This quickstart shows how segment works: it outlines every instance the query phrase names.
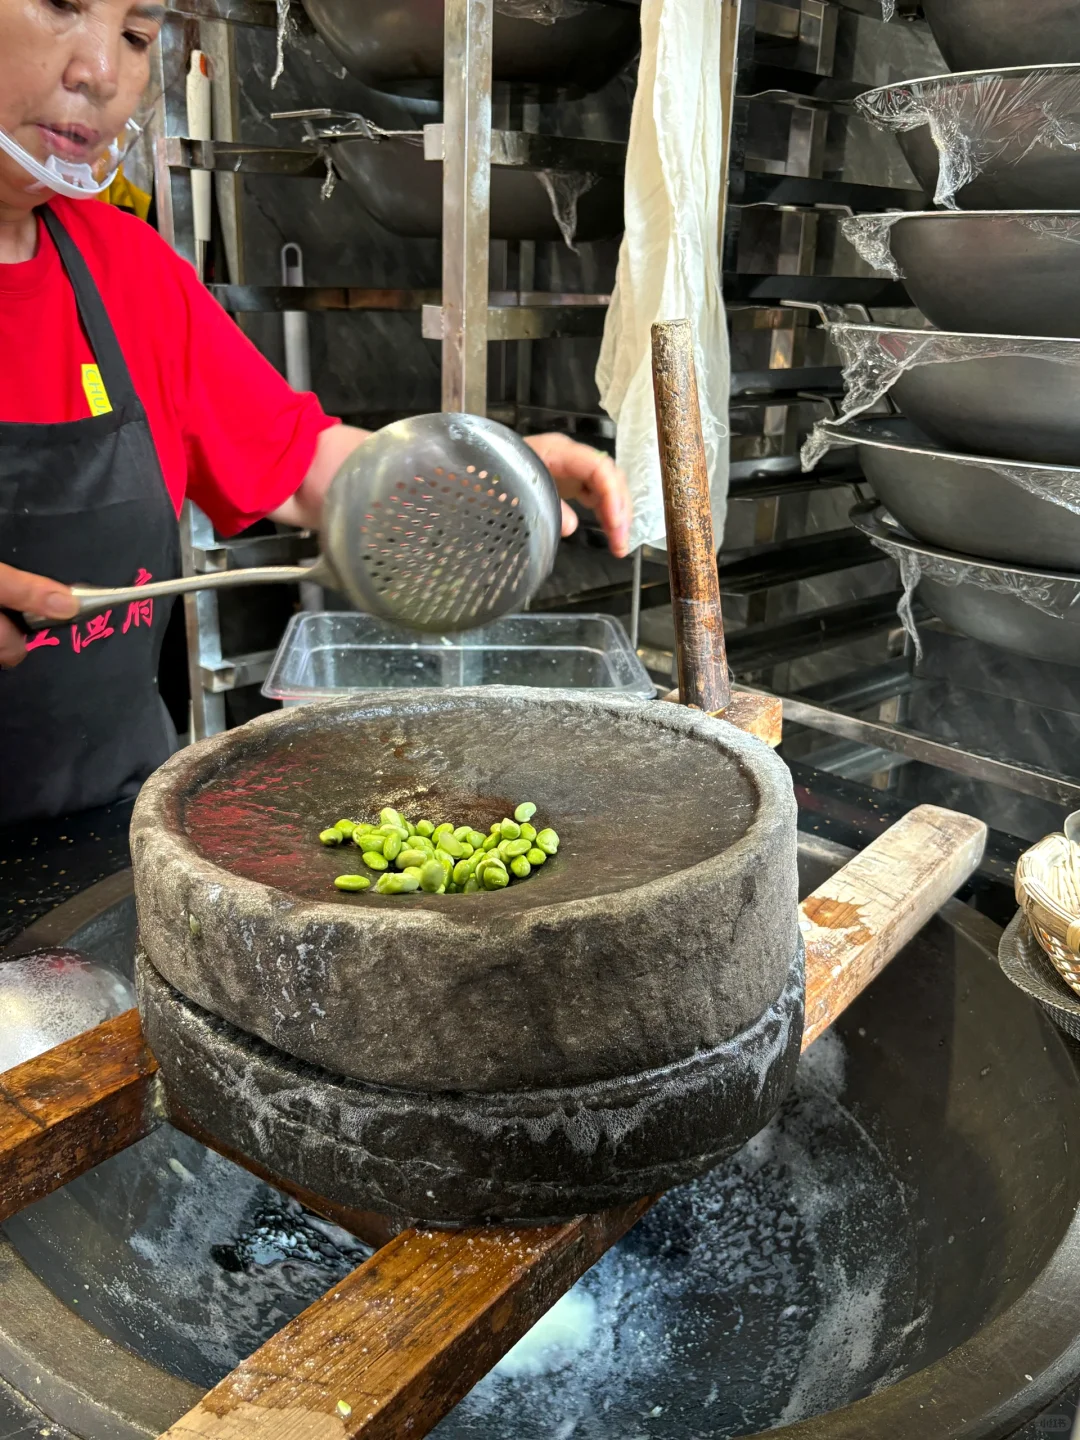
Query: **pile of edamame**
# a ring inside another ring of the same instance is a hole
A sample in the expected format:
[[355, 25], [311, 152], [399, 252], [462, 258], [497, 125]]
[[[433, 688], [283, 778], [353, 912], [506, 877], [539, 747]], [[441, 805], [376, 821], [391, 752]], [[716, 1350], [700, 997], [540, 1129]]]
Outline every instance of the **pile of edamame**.
[[[388, 807], [381, 810], [378, 825], [342, 819], [318, 835], [323, 846], [356, 845], [365, 867], [377, 875], [373, 889], [379, 895], [476, 893], [504, 889], [515, 879], [525, 880], [559, 850], [559, 835], [551, 828], [538, 829], [532, 822], [538, 807], [527, 801], [517, 806], [513, 815], [493, 824], [487, 835], [469, 825], [435, 824], [428, 820], [408, 821], [398, 810]], [[334, 885], [344, 892], [361, 892], [372, 888], [372, 878], [362, 873], [344, 873], [335, 878]]]

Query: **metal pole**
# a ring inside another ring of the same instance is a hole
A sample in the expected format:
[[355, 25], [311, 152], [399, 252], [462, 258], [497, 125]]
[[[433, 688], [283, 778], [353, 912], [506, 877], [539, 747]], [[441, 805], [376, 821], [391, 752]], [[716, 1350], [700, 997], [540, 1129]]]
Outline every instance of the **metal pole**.
[[641, 594], [643, 551], [643, 547], [639, 546], [634, 552], [633, 561], [633, 585], [632, 594], [630, 635], [632, 648], [637, 651], [639, 644], [641, 605]]
[[493, 0], [446, 0], [444, 42], [443, 263], [442, 323], [442, 409], [484, 414], [487, 406], [487, 319], [489, 280], [490, 188]]

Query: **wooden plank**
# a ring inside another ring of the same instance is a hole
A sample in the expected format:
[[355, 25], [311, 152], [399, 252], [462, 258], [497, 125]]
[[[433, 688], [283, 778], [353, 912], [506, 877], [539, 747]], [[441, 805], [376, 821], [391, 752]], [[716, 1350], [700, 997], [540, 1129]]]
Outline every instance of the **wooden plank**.
[[647, 1201], [560, 1225], [528, 1230], [475, 1229], [456, 1232], [405, 1232], [268, 1342], [165, 1433], [169, 1440], [191, 1437], [236, 1440], [257, 1434], [261, 1440], [324, 1440], [363, 1435], [366, 1440], [390, 1440], [427, 1434], [512, 1345], [652, 1204]]
[[137, 1011], [133, 1009], [31, 1060], [0, 1074], [0, 1221], [146, 1136], [161, 1123], [153, 1101], [157, 1066], [142, 1036]]
[[988, 832], [981, 820], [926, 804], [911, 811], [815, 891], [801, 906], [801, 924], [807, 949], [805, 1049], [837, 1018], [970, 876], [981, 862]]
[[[386, 1440], [424, 1436], [531, 1325], [653, 1202], [645, 1201], [624, 1210], [542, 1229], [404, 1233], [265, 1344], [167, 1432], [168, 1439], [231, 1440]], [[978, 865], [987, 830], [980, 821], [927, 806], [913, 811], [805, 901], [800, 911], [807, 944], [808, 1023], [804, 1048], [831, 1023]]]
[[[783, 701], [781, 697], [734, 689], [726, 709], [718, 713], [717, 717], [754, 736], [774, 749], [782, 741]], [[679, 691], [675, 690], [662, 697], [664, 701], [680, 703]]]

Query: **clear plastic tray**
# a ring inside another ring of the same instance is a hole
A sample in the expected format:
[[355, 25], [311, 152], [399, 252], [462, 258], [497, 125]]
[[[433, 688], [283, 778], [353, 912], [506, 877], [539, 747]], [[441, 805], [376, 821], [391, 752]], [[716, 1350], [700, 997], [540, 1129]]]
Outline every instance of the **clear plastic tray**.
[[529, 614], [505, 617], [483, 628], [460, 635], [440, 637], [421, 634], [358, 612], [299, 613], [290, 622], [261, 693], [289, 707], [369, 689], [477, 686], [498, 684], [558, 688], [582, 688], [646, 700], [655, 699], [656, 690], [619, 621], [599, 614]]

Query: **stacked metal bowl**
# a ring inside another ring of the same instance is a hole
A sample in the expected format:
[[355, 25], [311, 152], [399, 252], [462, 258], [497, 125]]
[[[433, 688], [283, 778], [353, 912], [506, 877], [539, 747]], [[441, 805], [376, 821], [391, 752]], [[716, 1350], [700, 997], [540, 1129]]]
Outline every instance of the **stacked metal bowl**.
[[[306, 121], [309, 139], [322, 147], [340, 176], [374, 218], [394, 235], [438, 239], [442, 229], [442, 169], [425, 158], [424, 127], [443, 121], [444, 0], [303, 0], [305, 12], [332, 54], [358, 82], [356, 112], [294, 111], [281, 118]], [[495, 0], [492, 41], [494, 82], [529, 87], [529, 98], [579, 97], [604, 87], [633, 57], [640, 42], [639, 9], [626, 0]], [[497, 156], [491, 176], [490, 232], [495, 240], [590, 241], [617, 236], [623, 227], [621, 174], [592, 175], [586, 168], [549, 170], [540, 165], [500, 165]]]
[[[851, 218], [844, 228], [864, 257], [903, 280], [931, 329], [834, 323], [830, 331], [845, 363], [844, 418], [820, 426], [806, 449], [809, 463], [831, 444], [854, 445], [880, 507], [855, 514], [855, 522], [898, 561], [904, 581], [947, 624], [976, 638], [1054, 663], [1080, 666], [1080, 0], [1026, 0], [1021, 20], [1010, 0], [927, 0], [926, 15], [946, 57], [959, 71], [877, 89], [860, 96], [858, 107], [874, 124], [894, 130], [916, 177], [942, 209]], [[883, 400], [903, 415], [880, 417]], [[959, 69], [988, 62], [1003, 68]]]

